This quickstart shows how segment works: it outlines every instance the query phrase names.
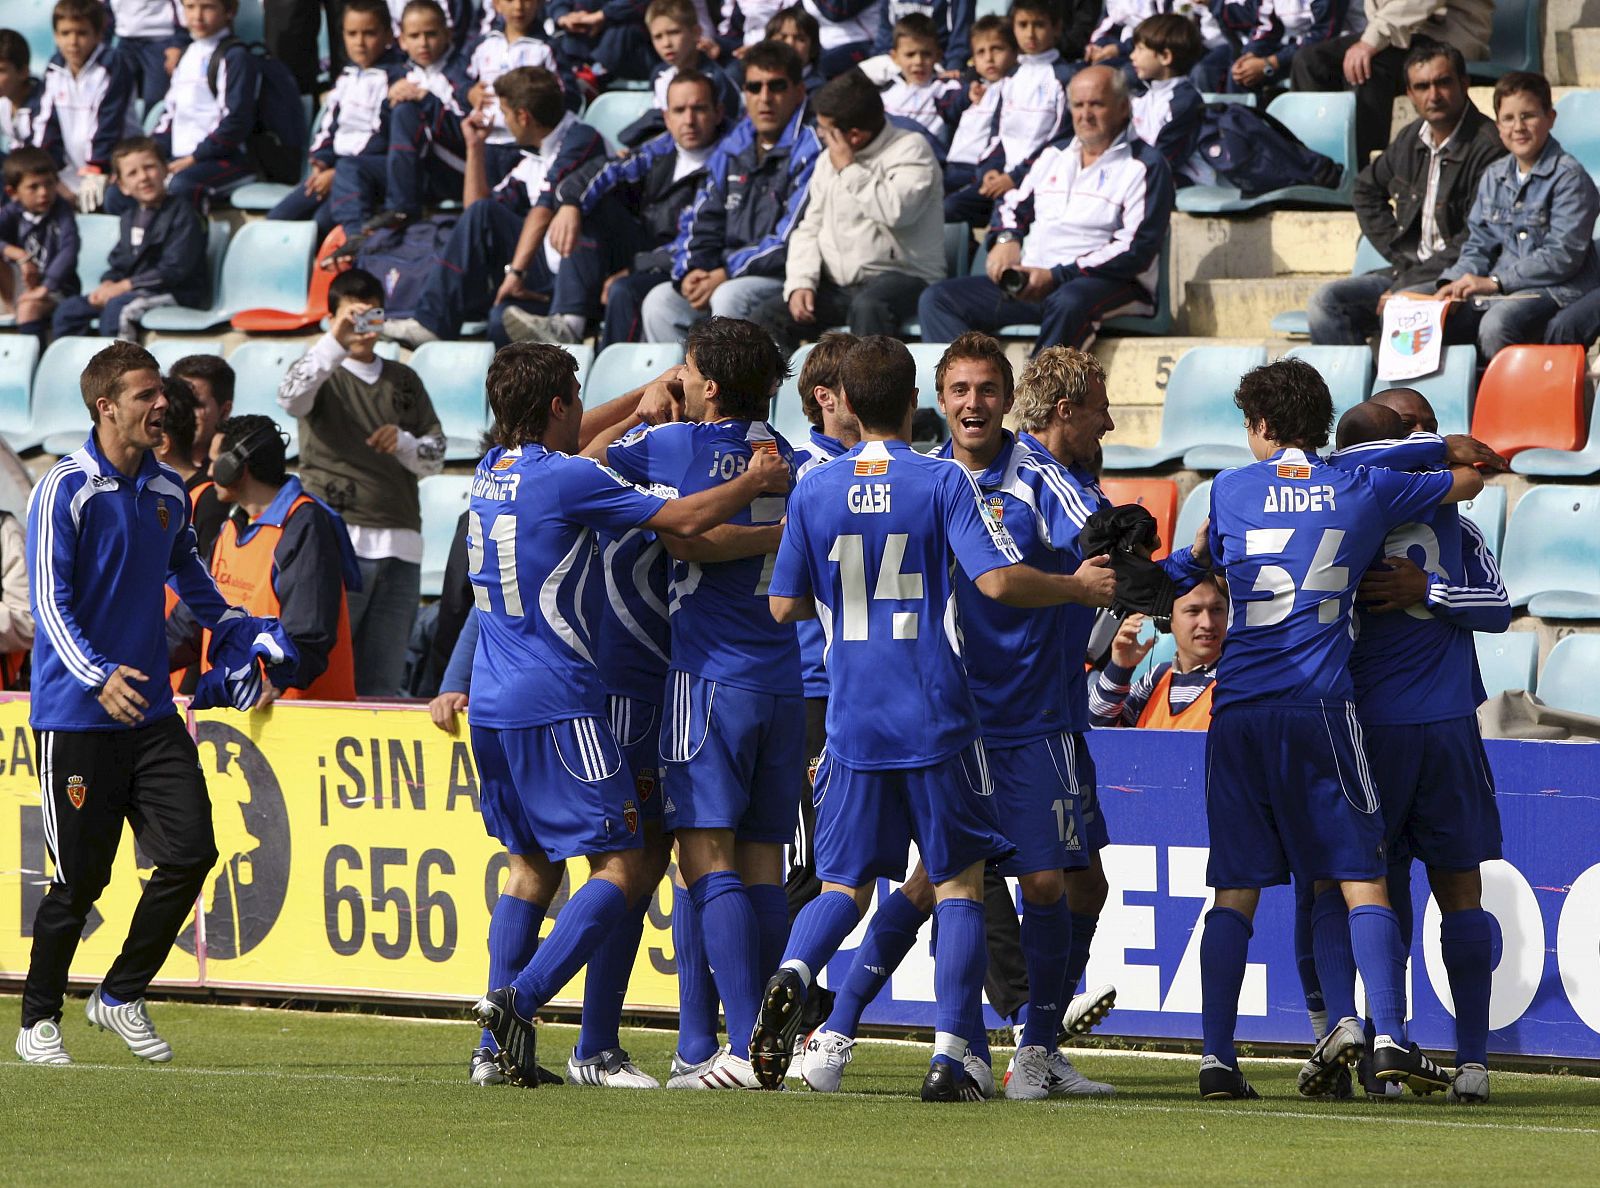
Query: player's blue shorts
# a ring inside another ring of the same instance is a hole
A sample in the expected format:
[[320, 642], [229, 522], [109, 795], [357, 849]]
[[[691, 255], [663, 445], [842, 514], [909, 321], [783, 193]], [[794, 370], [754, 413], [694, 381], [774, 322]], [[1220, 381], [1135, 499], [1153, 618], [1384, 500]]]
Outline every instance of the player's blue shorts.
[[1247, 888], [1286, 884], [1290, 875], [1307, 880], [1364, 880], [1382, 877], [1386, 869], [1382, 813], [1353, 706], [1332, 701], [1309, 707], [1267, 702], [1236, 703], [1215, 712], [1207, 738], [1206, 804], [1210, 844], [1207, 883], [1213, 888]]
[[1000, 827], [1017, 851], [997, 868], [1005, 875], [1017, 876], [1055, 869], [1081, 869], [1088, 865], [1091, 851], [1082, 815], [1084, 785], [1093, 793], [1094, 767], [1081, 736], [1063, 732], [1013, 746], [985, 745]]
[[670, 793], [664, 800], [664, 829], [734, 829], [738, 840], [786, 844], [794, 838], [806, 768], [804, 697], [763, 693], [700, 678], [678, 669], [668, 673], [660, 747]]
[[634, 783], [640, 818], [660, 824], [662, 818], [663, 792], [663, 774], [659, 742], [662, 713], [660, 705], [634, 697], [612, 694], [607, 699], [612, 732], [622, 749], [624, 761]]
[[639, 847], [642, 843], [637, 795], [610, 725], [600, 717], [583, 717], [535, 727], [505, 729], [471, 726], [471, 737], [480, 783], [480, 806], [488, 832], [502, 842], [510, 853], [524, 855], [542, 851], [551, 861]]
[[1502, 858], [1502, 835], [1494, 784], [1475, 716], [1424, 724], [1364, 727], [1367, 753], [1380, 794], [1390, 860], [1416, 858], [1431, 868], [1450, 871], [1475, 869], [1483, 862]]
[[815, 864], [819, 880], [857, 888], [880, 876], [903, 881], [907, 872], [910, 843], [915, 840], [927, 875], [937, 885], [976, 863], [1007, 858], [1014, 849], [1001, 830], [986, 758], [981, 741], [976, 742], [935, 765], [906, 769], [873, 770], [853, 768], [824, 752], [812, 794], [816, 817]]

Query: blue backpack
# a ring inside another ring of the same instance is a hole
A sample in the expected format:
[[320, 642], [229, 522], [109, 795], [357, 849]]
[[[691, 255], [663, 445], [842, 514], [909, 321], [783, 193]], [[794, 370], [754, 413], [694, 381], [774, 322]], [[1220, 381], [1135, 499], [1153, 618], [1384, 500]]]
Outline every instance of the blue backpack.
[[385, 316], [391, 320], [411, 317], [440, 255], [458, 219], [453, 215], [417, 220], [398, 228], [388, 228], [367, 233], [356, 240], [356, 266], [378, 278], [383, 287]]
[[231, 36], [219, 42], [207, 65], [207, 83], [212, 95], [217, 97], [219, 74], [226, 54], [238, 46], [257, 57], [260, 74], [255, 126], [248, 135], [246, 145], [255, 172], [264, 181], [292, 185], [300, 181], [304, 172], [309, 144], [308, 122], [298, 86], [288, 67], [268, 53], [264, 46]]
[[1213, 168], [1224, 182], [1238, 189], [1246, 199], [1287, 186], [1312, 186], [1337, 190], [1342, 178], [1342, 170], [1333, 160], [1303, 145], [1281, 121], [1240, 104], [1216, 103], [1206, 105], [1196, 151], [1200, 158]]

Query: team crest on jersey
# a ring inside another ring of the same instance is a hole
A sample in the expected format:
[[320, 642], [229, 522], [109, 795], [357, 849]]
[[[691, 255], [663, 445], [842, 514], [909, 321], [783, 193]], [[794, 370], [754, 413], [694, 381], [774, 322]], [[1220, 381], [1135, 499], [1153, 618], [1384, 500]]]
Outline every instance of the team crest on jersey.
[[638, 827], [638, 812], [634, 803], [631, 799], [624, 802], [622, 813], [624, 822], [631, 834], [636, 834]]
[[886, 475], [889, 467], [889, 460], [885, 458], [857, 458], [854, 463], [854, 475], [859, 476], [877, 476]]
[[168, 528], [170, 518], [170, 514], [169, 510], [164, 502], [158, 500], [156, 510], [159, 525], [163, 532]]
[[651, 771], [641, 771], [636, 777], [636, 789], [642, 802], [647, 804], [654, 794], [656, 784], [656, 777]]
[[769, 438], [749, 440], [748, 444], [753, 453], [757, 451], [774, 455], [778, 455], [778, 448], [775, 440]]
[[987, 512], [996, 524], [1002, 523], [1004, 516], [1004, 501], [1002, 495], [996, 494], [988, 497], [986, 504]]
[[81, 810], [86, 800], [88, 788], [82, 776], [76, 775], [68, 776], [66, 792], [69, 801], [75, 810]]
[[1276, 469], [1277, 478], [1303, 481], [1308, 480], [1312, 477], [1312, 467], [1306, 463], [1278, 462]]

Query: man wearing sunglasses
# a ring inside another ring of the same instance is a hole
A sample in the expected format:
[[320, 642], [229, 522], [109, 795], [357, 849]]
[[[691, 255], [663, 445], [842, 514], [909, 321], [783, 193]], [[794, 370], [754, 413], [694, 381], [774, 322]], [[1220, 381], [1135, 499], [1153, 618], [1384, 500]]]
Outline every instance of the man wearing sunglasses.
[[671, 248], [673, 279], [652, 289], [640, 307], [645, 341], [681, 342], [692, 324], [712, 315], [748, 319], [765, 300], [782, 294], [789, 235], [804, 213], [812, 170], [822, 147], [808, 123], [802, 62], [789, 45], [768, 40], [752, 47], [744, 58], [746, 117], [728, 134], [708, 164], [708, 178], [697, 195]]

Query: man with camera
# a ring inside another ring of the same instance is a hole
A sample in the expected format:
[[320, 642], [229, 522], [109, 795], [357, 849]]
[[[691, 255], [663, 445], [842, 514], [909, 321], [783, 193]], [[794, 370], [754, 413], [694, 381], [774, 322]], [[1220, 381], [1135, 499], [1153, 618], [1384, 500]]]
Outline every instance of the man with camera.
[[951, 341], [969, 328], [992, 332], [1016, 323], [1040, 323], [1035, 351], [1051, 346], [1087, 347], [1105, 318], [1124, 314], [1147, 315], [1154, 311], [1161, 249], [1173, 206], [1174, 190], [1170, 172], [1160, 154], [1133, 134], [1126, 77], [1112, 68], [1095, 66], [1079, 71], [1067, 88], [1074, 137], [1045, 147], [1022, 184], [998, 202], [988, 238], [986, 275], [948, 279], [924, 291], [917, 309], [924, 341]]

